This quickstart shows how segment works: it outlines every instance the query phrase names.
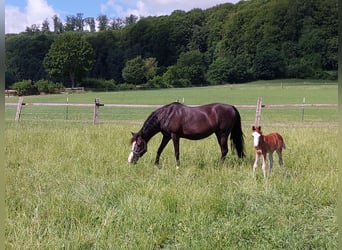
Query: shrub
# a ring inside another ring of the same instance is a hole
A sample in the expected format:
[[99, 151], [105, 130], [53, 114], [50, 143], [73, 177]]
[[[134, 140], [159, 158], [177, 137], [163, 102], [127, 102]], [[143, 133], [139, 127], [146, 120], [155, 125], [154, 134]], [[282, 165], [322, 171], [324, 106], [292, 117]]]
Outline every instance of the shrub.
[[37, 87], [33, 84], [31, 80], [22, 80], [24, 81], [14, 83], [12, 86], [12, 89], [16, 90], [19, 96], [28, 95], [33, 95], [38, 94], [38, 92]]
[[62, 84], [58, 83], [56, 83], [50, 82], [46, 80], [39, 80], [34, 84], [37, 88], [38, 92], [43, 93], [58, 93], [64, 88]]
[[109, 80], [98, 79], [92, 78], [88, 78], [84, 80], [83, 80], [81, 85], [86, 88], [88, 89], [100, 91], [105, 91], [116, 90], [117, 88], [117, 86], [114, 80], [113, 79]]
[[11, 88], [17, 91], [18, 95], [35, 95], [41, 93], [60, 93], [64, 88], [63, 84], [50, 82], [46, 80], [40, 80], [34, 83], [30, 80], [25, 80], [23, 81], [14, 83]]
[[146, 88], [169, 88], [173, 86], [171, 86], [166, 84], [166, 81], [164, 81], [162, 76], [156, 76], [150, 80], [146, 83]]

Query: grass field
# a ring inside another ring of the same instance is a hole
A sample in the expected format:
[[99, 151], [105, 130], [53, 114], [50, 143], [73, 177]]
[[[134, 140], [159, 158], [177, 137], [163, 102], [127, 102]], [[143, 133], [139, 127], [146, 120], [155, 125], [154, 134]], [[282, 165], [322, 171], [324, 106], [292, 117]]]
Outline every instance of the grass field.
[[[112, 92], [87, 92], [83, 94], [66, 94], [39, 96], [30, 96], [24, 98], [24, 102], [28, 103], [33, 102], [43, 102], [66, 103], [68, 98], [68, 103], [93, 103], [96, 97], [100, 98], [101, 103], [108, 104], [116, 103], [121, 104], [154, 104], [163, 105], [178, 100], [183, 101], [187, 104], [193, 105], [202, 104], [213, 102], [222, 102], [235, 105], [242, 104], [250, 104], [255, 105], [259, 96], [263, 98], [263, 104], [301, 104], [304, 97], [306, 103], [337, 103], [337, 86], [336, 82], [310, 82], [290, 80], [276, 81], [263, 81], [247, 84], [240, 84], [193, 88], [186, 88], [155, 90]], [[93, 108], [63, 107], [36, 107], [24, 106], [23, 109], [21, 119], [26, 120], [62, 120], [91, 121], [93, 114]], [[150, 108], [131, 109], [129, 108], [108, 108], [102, 107], [100, 110], [100, 121], [137, 120], [143, 120], [154, 110]], [[302, 109], [291, 109], [263, 110], [262, 115], [263, 122], [280, 122], [290, 119], [296, 121], [302, 121]], [[305, 121], [337, 121], [337, 108], [306, 108], [304, 114]], [[254, 122], [255, 110], [249, 109], [241, 109], [240, 111], [244, 121], [249, 123]], [[6, 107], [6, 120], [14, 120], [16, 107]], [[18, 97], [8, 97], [5, 102], [18, 102]]]
[[[331, 109], [327, 114], [326, 109], [306, 110], [305, 121], [300, 120], [300, 110], [263, 111], [261, 122], [265, 132], [277, 131], [283, 135], [287, 148], [284, 152], [285, 176], [281, 175], [275, 155], [274, 171], [266, 181], [259, 166], [255, 179], [251, 177], [254, 154], [250, 132], [250, 126], [254, 119], [255, 110], [241, 110], [245, 135], [247, 158], [241, 161], [229, 151], [225, 164], [219, 164], [220, 151], [215, 138], [211, 137], [200, 141], [181, 140], [181, 168], [176, 171], [172, 143], [167, 146], [161, 157], [162, 169], [153, 168], [153, 161], [161, 138], [158, 134], [150, 141], [148, 151], [137, 165], [128, 165], [130, 131], [137, 131], [150, 110], [130, 112], [131, 118], [124, 116], [117, 120], [102, 114], [101, 123], [95, 126], [83, 118], [76, 122], [67, 122], [62, 119], [53, 119], [56, 115], [53, 110], [45, 111], [46, 119], [25, 117], [18, 124], [6, 116], [5, 150], [6, 190], [6, 249], [211, 249], [337, 249], [337, 186], [338, 182], [337, 167], [337, 110]], [[268, 84], [235, 85], [227, 93], [233, 104], [246, 104], [247, 97], [253, 98], [249, 104], [254, 104], [262, 92], [264, 102], [279, 103], [295, 103], [295, 98], [300, 103], [304, 94], [307, 102], [318, 103], [337, 103], [337, 86], [317, 84], [308, 85], [294, 84], [282, 88]], [[137, 103], [160, 104], [151, 100], [153, 93], [173, 100], [184, 96], [187, 104], [200, 104], [205, 102], [205, 91], [212, 102], [215, 88], [218, 96], [224, 96], [223, 89], [232, 86], [221, 86], [202, 89], [188, 89], [157, 91], [138, 91], [114, 93], [91, 93], [72, 95], [81, 103], [95, 94], [108, 103], [129, 103], [134, 95]], [[28, 97], [24, 100], [57, 102], [64, 95], [55, 95], [49, 100], [49, 96]], [[113, 95], [117, 97], [127, 95], [127, 100], [116, 101], [105, 98]], [[281, 97], [274, 97], [279, 89], [289, 91]], [[188, 101], [191, 96], [202, 99]]]

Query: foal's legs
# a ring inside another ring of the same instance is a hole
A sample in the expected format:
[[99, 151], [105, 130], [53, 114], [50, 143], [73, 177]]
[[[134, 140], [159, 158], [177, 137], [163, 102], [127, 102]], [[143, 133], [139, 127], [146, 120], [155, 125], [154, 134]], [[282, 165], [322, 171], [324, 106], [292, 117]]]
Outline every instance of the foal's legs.
[[263, 152], [262, 155], [262, 169], [264, 177], [265, 179], [266, 177], [266, 154], [268, 154]]
[[262, 169], [264, 177], [265, 179], [266, 177], [266, 153], [260, 153], [256, 152], [255, 157], [255, 161], [253, 165], [253, 178], [255, 175], [255, 170], [257, 167], [259, 159], [260, 154], [262, 158]]
[[163, 137], [160, 145], [158, 149], [155, 161], [155, 166], [158, 166], [159, 164], [159, 162], [160, 156], [163, 150], [169, 141], [170, 141], [171, 137], [168, 135], [163, 135]]
[[253, 178], [255, 175], [255, 171], [257, 167], [259, 159], [259, 155], [256, 151], [255, 158], [255, 160], [253, 166]]
[[273, 165], [273, 152], [269, 152], [269, 175], [271, 173]]
[[284, 174], [283, 162], [282, 155], [282, 150], [281, 149], [276, 151], [278, 155], [280, 169], [281, 169], [282, 174]]

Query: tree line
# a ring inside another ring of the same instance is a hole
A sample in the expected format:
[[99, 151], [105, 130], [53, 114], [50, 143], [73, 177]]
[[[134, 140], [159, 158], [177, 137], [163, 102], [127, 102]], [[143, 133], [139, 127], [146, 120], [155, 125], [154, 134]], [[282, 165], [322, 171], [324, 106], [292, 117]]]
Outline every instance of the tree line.
[[62, 84], [67, 87], [82, 86], [97, 89], [115, 89], [135, 86], [152, 88], [196, 86], [246, 82], [261, 79], [298, 78], [337, 79], [338, 23], [337, 0], [250, 0], [234, 4], [228, 3], [215, 6], [204, 10], [196, 9], [187, 12], [175, 9], [170, 15], [160, 16], [138, 17], [131, 15], [124, 20], [112, 18], [102, 15], [97, 18], [97, 28], [94, 18], [83, 18], [83, 14], [67, 17], [64, 23], [56, 16], [52, 17], [54, 30], [50, 31], [50, 23], [46, 19], [42, 25], [33, 25], [20, 34], [6, 34], [5, 40], [6, 52], [6, 89], [16, 82], [29, 81], [33, 84], [42, 80]]

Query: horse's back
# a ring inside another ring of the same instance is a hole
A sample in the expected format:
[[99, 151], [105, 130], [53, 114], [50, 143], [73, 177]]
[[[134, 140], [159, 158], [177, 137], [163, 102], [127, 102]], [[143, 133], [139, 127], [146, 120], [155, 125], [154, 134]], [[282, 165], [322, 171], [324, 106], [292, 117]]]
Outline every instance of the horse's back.
[[207, 116], [212, 117], [215, 115], [216, 117], [219, 116], [221, 117], [228, 116], [232, 117], [232, 115], [235, 115], [236, 109], [232, 105], [221, 103], [212, 103], [203, 105], [195, 106], [187, 106], [183, 104], [175, 102], [165, 106], [163, 107], [169, 110], [168, 114], [174, 116], [188, 117], [189, 116], [201, 116], [199, 115], [204, 114]]
[[276, 133], [271, 133], [265, 136], [266, 140], [273, 150], [278, 150], [282, 151], [281, 150], [286, 147], [285, 146], [284, 140], [283, 138], [279, 133], [275, 132]]
[[183, 104], [175, 102], [161, 108], [162, 113], [161, 117], [163, 122], [160, 126], [167, 132], [177, 133], [182, 137], [190, 139], [201, 139], [206, 137], [215, 132], [223, 130], [231, 130], [235, 123], [235, 111], [232, 105], [218, 103], [214, 103], [197, 106], [187, 106]]

